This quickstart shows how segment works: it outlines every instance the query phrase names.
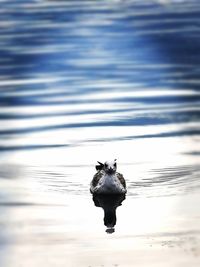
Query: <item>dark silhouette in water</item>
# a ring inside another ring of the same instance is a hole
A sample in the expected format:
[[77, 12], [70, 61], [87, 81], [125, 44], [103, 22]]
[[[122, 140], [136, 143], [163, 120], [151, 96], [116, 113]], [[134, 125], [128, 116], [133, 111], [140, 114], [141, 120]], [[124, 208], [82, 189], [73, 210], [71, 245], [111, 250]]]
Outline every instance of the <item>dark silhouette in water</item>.
[[109, 195], [97, 194], [93, 194], [93, 200], [96, 207], [102, 207], [104, 211], [104, 225], [107, 227], [106, 232], [108, 233], [112, 233], [115, 231], [114, 227], [116, 224], [117, 219], [116, 214], [116, 210], [119, 205], [120, 207], [125, 198], [125, 194], [119, 194], [113, 195], [115, 194]]

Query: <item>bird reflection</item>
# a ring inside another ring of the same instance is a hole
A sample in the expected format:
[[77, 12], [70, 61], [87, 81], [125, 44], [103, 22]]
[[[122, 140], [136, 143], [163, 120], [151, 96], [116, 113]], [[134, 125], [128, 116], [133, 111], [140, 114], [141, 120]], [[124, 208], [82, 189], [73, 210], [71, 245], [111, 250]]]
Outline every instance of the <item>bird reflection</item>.
[[115, 232], [114, 225], [115, 227], [117, 219], [116, 215], [116, 211], [117, 207], [121, 205], [125, 198], [125, 194], [119, 194], [113, 195], [115, 194], [109, 195], [94, 194], [93, 196], [93, 200], [96, 207], [102, 207], [104, 211], [104, 225], [107, 227], [106, 232], [110, 234], [114, 232]]

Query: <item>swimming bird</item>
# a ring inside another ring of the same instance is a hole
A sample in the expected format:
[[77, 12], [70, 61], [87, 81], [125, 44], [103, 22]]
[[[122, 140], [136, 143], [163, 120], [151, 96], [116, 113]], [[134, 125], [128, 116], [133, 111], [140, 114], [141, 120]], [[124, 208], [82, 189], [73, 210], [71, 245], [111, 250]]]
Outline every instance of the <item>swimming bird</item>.
[[124, 178], [122, 174], [117, 172], [117, 166], [116, 159], [113, 161], [106, 161], [104, 164], [98, 161], [98, 165], [96, 165], [96, 168], [97, 172], [94, 176], [91, 182], [90, 187], [90, 192], [93, 194], [124, 194], [127, 192], [126, 187], [126, 183]]

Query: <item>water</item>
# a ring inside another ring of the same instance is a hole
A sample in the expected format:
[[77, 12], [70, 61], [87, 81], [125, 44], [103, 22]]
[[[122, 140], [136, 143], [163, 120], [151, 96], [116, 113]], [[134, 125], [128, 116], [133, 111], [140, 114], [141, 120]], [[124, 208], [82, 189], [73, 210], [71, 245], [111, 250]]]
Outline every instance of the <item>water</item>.
[[[200, 4], [197, 0], [185, 1], [136, 1], [131, 0], [95, 1], [1, 1], [0, 18], [0, 121], [1, 125], [0, 132], [0, 211], [2, 215], [0, 221], [0, 267], [65, 266], [73, 267], [120, 266], [200, 266], [200, 210], [198, 204], [200, 200], [199, 135], [199, 118], [200, 32], [199, 28]], [[89, 184], [95, 172], [96, 160], [103, 161], [116, 158], [118, 162], [118, 171], [123, 174], [127, 182], [128, 192], [125, 199], [108, 200], [104, 199], [93, 199], [89, 191]], [[106, 230], [104, 215], [108, 210], [115, 214], [112, 218], [116, 223], [114, 232]]]

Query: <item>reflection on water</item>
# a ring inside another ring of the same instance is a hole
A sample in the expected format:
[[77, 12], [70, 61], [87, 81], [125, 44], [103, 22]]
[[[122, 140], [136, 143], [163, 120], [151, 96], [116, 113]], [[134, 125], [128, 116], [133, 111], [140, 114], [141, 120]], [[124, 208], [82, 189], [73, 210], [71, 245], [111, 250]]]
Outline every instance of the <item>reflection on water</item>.
[[106, 232], [108, 233], [112, 233], [115, 231], [114, 227], [116, 224], [117, 219], [116, 215], [116, 211], [117, 207], [121, 206], [122, 203], [125, 198], [125, 195], [106, 195], [94, 194], [93, 196], [93, 200], [96, 207], [102, 207], [104, 211], [104, 225], [107, 227]]
[[[49, 0], [25, 1], [8, 0], [1, 1], [0, 18], [0, 157], [0, 211], [2, 215], [0, 221], [0, 266], [8, 267], [43, 266], [80, 266], [156, 266], [199, 266], [200, 244], [200, 212], [198, 207], [200, 188], [199, 176], [200, 172], [199, 163], [200, 144], [199, 139], [200, 65], [200, 30], [199, 26], [200, 4], [198, 0], [146, 0], [59, 1]], [[128, 192], [126, 202], [117, 211], [117, 222], [115, 226], [115, 212], [117, 207], [123, 200], [94, 199], [95, 205], [101, 206], [105, 212], [105, 224], [117, 230], [111, 235], [105, 235], [102, 219], [102, 210], [95, 207], [91, 200], [89, 185], [93, 175], [93, 170], [96, 160], [104, 161], [110, 158], [118, 158], [120, 170], [127, 182]]]

